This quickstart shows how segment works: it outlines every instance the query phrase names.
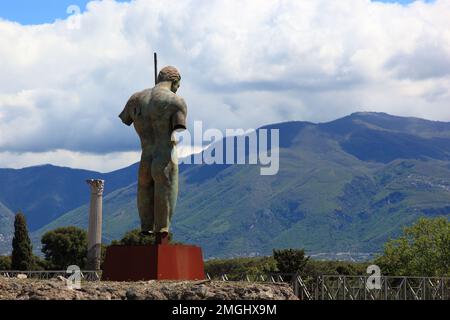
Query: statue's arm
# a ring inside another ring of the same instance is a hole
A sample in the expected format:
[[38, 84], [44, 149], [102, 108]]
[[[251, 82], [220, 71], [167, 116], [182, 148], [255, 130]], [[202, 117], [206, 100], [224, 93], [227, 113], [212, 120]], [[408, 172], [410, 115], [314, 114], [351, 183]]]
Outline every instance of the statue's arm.
[[132, 120], [131, 114], [137, 110], [139, 106], [139, 100], [137, 94], [134, 94], [134, 95], [130, 97], [123, 110], [120, 114], [119, 116], [123, 123], [129, 126], [133, 123], [133, 118]]
[[187, 107], [185, 102], [183, 98], [177, 97], [176, 104], [177, 108], [171, 119], [171, 123], [172, 131], [175, 131], [186, 130]]

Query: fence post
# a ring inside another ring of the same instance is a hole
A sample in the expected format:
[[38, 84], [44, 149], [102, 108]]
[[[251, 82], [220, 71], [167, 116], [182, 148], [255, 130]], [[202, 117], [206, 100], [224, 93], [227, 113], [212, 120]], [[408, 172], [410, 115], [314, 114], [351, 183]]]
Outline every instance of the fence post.
[[325, 290], [324, 285], [325, 279], [322, 275], [321, 279], [322, 285], [322, 300], [326, 300], [324, 299], [325, 297]]
[[346, 300], [346, 278], [344, 275], [342, 283], [343, 285], [343, 300]]
[[315, 300], [319, 300], [319, 287], [320, 277], [319, 275], [315, 282], [314, 290], [315, 292], [314, 291]]
[[388, 279], [387, 277], [383, 280], [385, 280], [384, 282], [385, 286], [385, 290], [384, 291], [385, 295], [385, 299], [383, 300], [388, 300]]
[[423, 287], [422, 298], [421, 300], [427, 300], [426, 295], [426, 282], [425, 278], [422, 278], [423, 283]]
[[[297, 273], [293, 276], [294, 286], [294, 292], [297, 297], [300, 297], [299, 293], [298, 276], [298, 272], [295, 272]], [[303, 297], [301, 297], [302, 299], [303, 301]]]

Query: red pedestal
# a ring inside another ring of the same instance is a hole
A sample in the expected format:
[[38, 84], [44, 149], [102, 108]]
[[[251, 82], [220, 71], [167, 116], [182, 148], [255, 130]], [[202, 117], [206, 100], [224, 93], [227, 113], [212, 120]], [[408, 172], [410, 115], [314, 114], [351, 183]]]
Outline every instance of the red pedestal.
[[107, 248], [106, 255], [103, 267], [102, 280], [107, 281], [130, 281], [153, 280], [200, 280], [205, 279], [203, 258], [201, 248], [196, 246], [184, 245], [146, 245], [144, 246], [111, 246]]

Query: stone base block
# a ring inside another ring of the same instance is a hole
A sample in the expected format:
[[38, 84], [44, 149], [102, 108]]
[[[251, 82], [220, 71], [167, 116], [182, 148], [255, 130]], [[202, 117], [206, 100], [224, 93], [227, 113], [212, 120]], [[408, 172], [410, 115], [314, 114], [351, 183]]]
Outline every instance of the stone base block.
[[200, 247], [188, 245], [166, 245], [127, 246], [111, 246], [107, 248], [103, 269], [102, 278], [103, 281], [130, 281], [153, 280], [200, 280], [205, 279], [202, 251]]

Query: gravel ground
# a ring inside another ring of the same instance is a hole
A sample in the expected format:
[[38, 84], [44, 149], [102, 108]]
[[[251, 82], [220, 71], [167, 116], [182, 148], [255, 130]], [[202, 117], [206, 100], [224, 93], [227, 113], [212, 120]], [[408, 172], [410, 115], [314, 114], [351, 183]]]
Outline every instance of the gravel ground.
[[64, 278], [45, 280], [6, 278], [0, 276], [0, 300], [145, 300], [202, 300], [206, 299], [223, 300], [252, 300], [256, 299], [269, 300], [298, 300], [288, 284], [276, 284], [237, 282], [206, 281], [158, 281], [136, 282], [82, 282], [81, 289], [69, 289]]

